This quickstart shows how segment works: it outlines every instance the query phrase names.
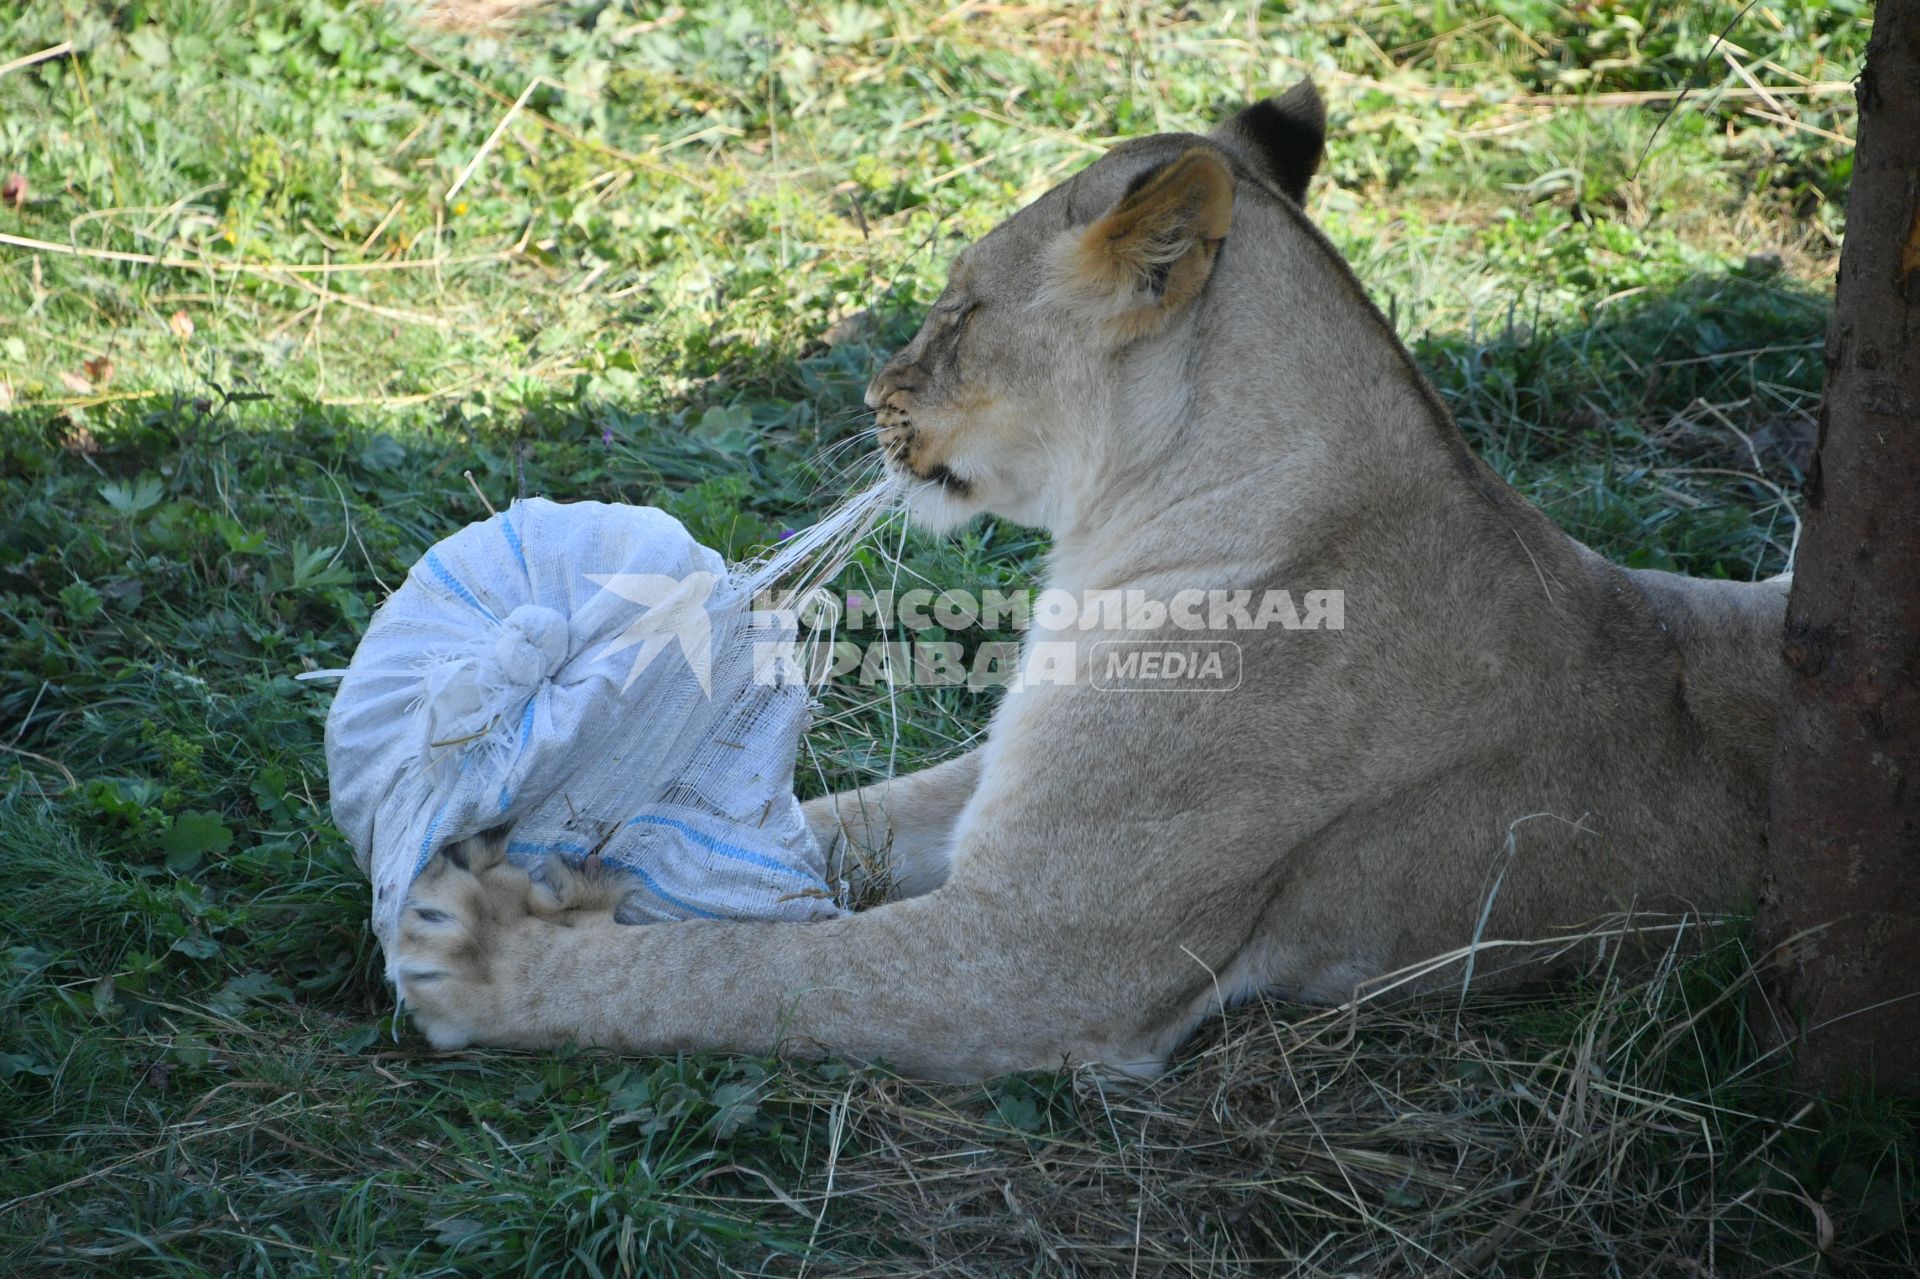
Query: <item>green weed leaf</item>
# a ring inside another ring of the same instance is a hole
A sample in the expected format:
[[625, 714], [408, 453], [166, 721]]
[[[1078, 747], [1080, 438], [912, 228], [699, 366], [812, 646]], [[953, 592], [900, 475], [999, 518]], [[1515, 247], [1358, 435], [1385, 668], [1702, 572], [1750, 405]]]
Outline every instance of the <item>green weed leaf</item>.
[[232, 845], [234, 836], [217, 813], [202, 811], [187, 811], [177, 815], [169, 828], [159, 835], [158, 844], [165, 855], [168, 868], [178, 873], [188, 873], [197, 867], [206, 856], [222, 853]]
[[197, 959], [208, 959], [219, 953], [220, 949], [219, 943], [201, 933], [192, 933], [174, 941], [168, 950]]
[[83, 624], [91, 620], [100, 613], [103, 603], [101, 594], [86, 582], [76, 582], [65, 587], [57, 594], [63, 612], [70, 623]]
[[100, 487], [100, 494], [115, 511], [126, 517], [132, 517], [156, 506], [164, 497], [164, 486], [158, 477], [144, 473], [131, 483], [110, 482]]

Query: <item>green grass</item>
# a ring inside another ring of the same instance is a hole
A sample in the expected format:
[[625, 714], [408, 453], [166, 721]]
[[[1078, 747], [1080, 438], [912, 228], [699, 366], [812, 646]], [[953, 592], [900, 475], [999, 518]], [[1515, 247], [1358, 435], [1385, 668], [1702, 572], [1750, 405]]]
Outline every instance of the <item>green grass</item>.
[[[875, 1072], [726, 1059], [435, 1056], [390, 1022], [361, 879], [325, 810], [324, 694], [292, 675], [345, 663], [371, 610], [428, 544], [516, 493], [659, 503], [735, 556], [820, 512], [857, 464], [860, 390], [879, 356], [911, 331], [954, 249], [1121, 136], [1206, 123], [1310, 67], [1331, 101], [1330, 159], [1310, 207], [1401, 326], [1478, 448], [1571, 532], [1623, 561], [1747, 579], [1783, 566], [1821, 379], [1820, 352], [1850, 165], [1851, 95], [1817, 88], [1858, 72], [1868, 6], [1760, 0], [1716, 47], [1736, 5], [1492, 3], [1109, 6], [558, 4], [478, 34], [422, 25], [401, 6], [247, 0], [27, 0], [0, 17], [0, 62], [69, 40], [79, 52], [0, 76], [0, 167], [28, 184], [0, 232], [74, 250], [0, 249], [0, 948], [0, 1268], [11, 1274], [912, 1272], [1233, 1271], [1288, 1256], [1299, 1271], [1566, 1273], [1907, 1273], [1915, 1262], [1913, 1109], [1864, 1095], [1803, 1107], [1755, 1054], [1741, 1019], [1739, 938], [1654, 980], [1366, 1019], [1349, 1042], [1276, 1005], [1238, 1015], [1150, 1093], [1111, 1096], [1087, 1076], [1026, 1076], [982, 1090], [924, 1090]], [[960, 688], [902, 691], [895, 720], [874, 689], [839, 689], [809, 747], [808, 791], [939, 759], [982, 727], [992, 699]], [[970, 588], [1031, 582], [1040, 538], [993, 524], [952, 539], [906, 541], [905, 571]], [[847, 580], [883, 588], [895, 570], [870, 553]], [[1785, 95], [1781, 122], [1730, 63]]]

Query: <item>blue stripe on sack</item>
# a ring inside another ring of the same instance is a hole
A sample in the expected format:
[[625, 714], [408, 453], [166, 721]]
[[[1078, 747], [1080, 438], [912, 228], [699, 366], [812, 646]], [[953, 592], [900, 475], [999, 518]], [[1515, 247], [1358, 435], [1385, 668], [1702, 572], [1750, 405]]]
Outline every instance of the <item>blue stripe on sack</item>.
[[584, 859], [590, 851], [583, 845], [567, 841], [557, 841], [542, 843], [532, 841], [514, 840], [507, 845], [507, 852], [511, 854], [530, 854], [565, 853]]
[[422, 561], [433, 575], [449, 590], [464, 602], [484, 615], [488, 620], [498, 623], [498, 617], [479, 600], [463, 583], [458, 580], [439, 558], [436, 552], [429, 550]]
[[653, 894], [672, 907], [693, 916], [711, 920], [720, 920], [724, 917], [677, 898], [660, 886], [646, 871], [635, 865], [622, 863], [623, 868], [629, 871], [641, 880], [644, 886]]
[[[537, 693], [535, 698], [529, 700], [523, 713], [519, 737], [518, 752], [523, 755], [533, 727], [537, 697]], [[498, 807], [501, 812], [507, 810], [511, 803], [511, 794], [504, 781], [499, 794]]]
[[512, 523], [511, 516], [509, 515], [501, 518], [501, 527], [504, 537], [523, 572], [531, 574], [521, 541]]
[[414, 879], [424, 870], [434, 851], [433, 844], [434, 837], [445, 815], [446, 806], [444, 802], [430, 821], [421, 841], [420, 850], [413, 874]]
[[647, 824], [671, 828], [685, 835], [699, 846], [726, 857], [799, 878], [811, 885], [825, 888], [825, 883], [815, 876], [755, 852], [722, 842], [680, 820], [651, 814], [643, 814], [631, 819], [628, 825]]

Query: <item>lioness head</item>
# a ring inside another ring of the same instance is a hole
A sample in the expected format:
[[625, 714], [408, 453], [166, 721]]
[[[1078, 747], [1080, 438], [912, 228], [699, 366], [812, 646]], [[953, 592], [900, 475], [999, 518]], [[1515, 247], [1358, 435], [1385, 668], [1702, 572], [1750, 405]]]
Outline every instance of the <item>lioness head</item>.
[[1190, 352], [1203, 335], [1196, 319], [1222, 285], [1217, 267], [1240, 208], [1301, 201], [1324, 146], [1324, 110], [1312, 83], [1303, 81], [1286, 93], [1242, 110], [1209, 135], [1169, 134], [1128, 141], [1035, 201], [956, 257], [945, 289], [914, 338], [875, 377], [865, 397], [878, 416], [878, 440], [892, 472], [909, 486], [908, 508], [922, 523], [948, 528], [984, 511], [1052, 529], [1071, 507], [1074, 493], [1116, 466], [1115, 432], [1150, 430], [1155, 419], [1172, 419], [1189, 407]]

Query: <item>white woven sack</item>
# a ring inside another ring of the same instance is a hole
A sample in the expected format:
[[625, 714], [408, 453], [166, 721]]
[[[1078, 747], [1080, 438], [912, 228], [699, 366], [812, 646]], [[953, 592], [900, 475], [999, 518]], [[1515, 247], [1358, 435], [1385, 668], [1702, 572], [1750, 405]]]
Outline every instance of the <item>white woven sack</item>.
[[434, 545], [376, 614], [336, 694], [325, 730], [333, 815], [374, 884], [373, 926], [391, 961], [399, 913], [412, 881], [435, 853], [462, 838], [509, 826], [508, 857], [530, 866], [551, 853], [576, 860], [593, 853], [634, 877], [618, 917], [636, 923], [693, 917], [810, 920], [841, 914], [793, 792], [794, 759], [807, 718], [807, 689], [791, 668], [792, 618], [752, 611], [748, 585], [671, 517], [651, 507], [525, 500]]

